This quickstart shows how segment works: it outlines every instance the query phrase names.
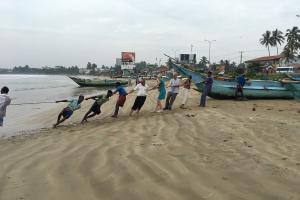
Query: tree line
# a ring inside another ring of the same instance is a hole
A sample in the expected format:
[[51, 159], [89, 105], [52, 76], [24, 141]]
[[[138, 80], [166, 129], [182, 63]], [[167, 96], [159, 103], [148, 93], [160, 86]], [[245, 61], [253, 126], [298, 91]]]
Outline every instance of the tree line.
[[66, 74], [75, 75], [79, 74], [79, 70], [78, 66], [65, 67], [63, 66], [48, 67], [36, 68], [32, 68], [27, 65], [23, 66], [14, 67], [12, 70], [12, 73], [17, 74]]
[[270, 57], [270, 47], [276, 47], [277, 51], [277, 55], [279, 53], [278, 48], [278, 46], [281, 46], [286, 40], [286, 44], [283, 50], [282, 54], [285, 58], [287, 63], [288, 62], [293, 61], [296, 57], [298, 52], [300, 49], [300, 29], [296, 26], [291, 29], [287, 29], [285, 34], [281, 31], [277, 29], [273, 30], [275, 31], [270, 31], [268, 30], [263, 34], [261, 39], [259, 40], [261, 44], [267, 47], [269, 55]]

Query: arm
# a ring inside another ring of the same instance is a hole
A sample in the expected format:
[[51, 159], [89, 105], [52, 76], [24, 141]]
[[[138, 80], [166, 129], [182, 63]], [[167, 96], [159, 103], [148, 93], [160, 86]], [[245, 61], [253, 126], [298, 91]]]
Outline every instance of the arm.
[[92, 97], [85, 98], [85, 100], [94, 99], [100, 96], [90, 96]]
[[56, 103], [64, 102], [68, 102], [68, 100], [58, 100], [60, 101], [56, 101]]

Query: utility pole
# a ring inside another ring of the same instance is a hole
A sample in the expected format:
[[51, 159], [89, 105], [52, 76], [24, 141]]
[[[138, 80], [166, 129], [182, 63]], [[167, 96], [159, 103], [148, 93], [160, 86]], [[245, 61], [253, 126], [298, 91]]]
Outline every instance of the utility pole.
[[240, 52], [240, 64], [242, 64], [243, 59], [243, 55], [244, 51], [240, 51], [239, 54]]
[[214, 42], [216, 42], [216, 40], [204, 40], [209, 43], [209, 65], [210, 63], [211, 59], [210, 61], [211, 55], [211, 44]]

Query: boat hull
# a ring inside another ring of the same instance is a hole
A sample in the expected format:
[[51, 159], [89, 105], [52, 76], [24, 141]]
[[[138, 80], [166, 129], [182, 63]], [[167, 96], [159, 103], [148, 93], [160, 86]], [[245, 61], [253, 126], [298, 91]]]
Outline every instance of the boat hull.
[[83, 79], [75, 77], [68, 77], [80, 86], [83, 87], [114, 87], [116, 84], [116, 82], [120, 82], [122, 86], [128, 84], [128, 81], [120, 80], [97, 80]]
[[[299, 96], [300, 92], [300, 84], [285, 84], [278, 81], [262, 80], [252, 80], [247, 82], [243, 89], [243, 93], [245, 98], [252, 99], [293, 99]], [[231, 99], [236, 98], [235, 93], [237, 85], [236, 81], [229, 81], [215, 80], [211, 91], [208, 95], [213, 98], [218, 99]], [[181, 73], [187, 76], [192, 76], [196, 84], [197, 88], [201, 91], [203, 91], [205, 76], [175, 64], [174, 63], [174, 67]]]

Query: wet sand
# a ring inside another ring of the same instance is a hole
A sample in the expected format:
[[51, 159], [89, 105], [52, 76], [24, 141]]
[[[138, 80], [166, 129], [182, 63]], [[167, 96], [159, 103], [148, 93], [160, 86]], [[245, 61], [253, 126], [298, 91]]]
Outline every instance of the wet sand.
[[[182, 98], [178, 96], [173, 110], [161, 113], [151, 113], [155, 105], [156, 90], [151, 92], [139, 116], [127, 117], [134, 100], [135, 96], [130, 95], [118, 119], [108, 117], [112, 114], [116, 96], [102, 107], [103, 114], [83, 125], [78, 124], [93, 101], [85, 101], [81, 110], [75, 113], [72, 119], [57, 129], [46, 128], [28, 136], [17, 136], [12, 138], [0, 140], [0, 200], [23, 199], [37, 200], [44, 199], [70, 199], [75, 200], [90, 199], [126, 199], [130, 200], [139, 199], [204, 199], [225, 200], [242, 199], [271, 200], [300, 199], [300, 102], [275, 100], [267, 101], [224, 101], [209, 99], [206, 108], [198, 108], [199, 92], [192, 91], [186, 110], [178, 109]], [[39, 120], [46, 127], [50, 127], [55, 120], [58, 112], [65, 105], [61, 104], [57, 108], [28, 120]]]

